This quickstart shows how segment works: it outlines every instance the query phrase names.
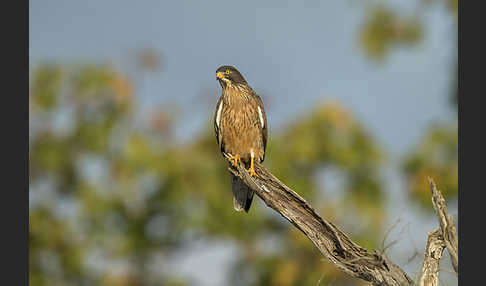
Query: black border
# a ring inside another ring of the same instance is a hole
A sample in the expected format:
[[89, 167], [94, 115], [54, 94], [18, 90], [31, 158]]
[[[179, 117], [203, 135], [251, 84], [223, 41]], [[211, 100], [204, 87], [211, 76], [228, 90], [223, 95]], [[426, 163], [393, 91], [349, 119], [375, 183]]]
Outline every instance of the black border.
[[[484, 201], [480, 197], [484, 192], [484, 184], [483, 179], [485, 174], [482, 160], [486, 143], [485, 138], [485, 121], [480, 117], [486, 112], [482, 109], [486, 106], [483, 102], [485, 97], [485, 76], [483, 60], [486, 47], [484, 40], [484, 11], [480, 5], [476, 7], [471, 5], [482, 2], [464, 0], [458, 2], [458, 75], [459, 79], [458, 84], [459, 92], [458, 103], [459, 143], [459, 174], [458, 215], [457, 220], [459, 241], [459, 272], [458, 279], [459, 285], [484, 285], [483, 264], [480, 260], [482, 247], [484, 243], [484, 237], [481, 233], [485, 223], [484, 214]], [[479, 164], [475, 165], [475, 158]], [[465, 38], [471, 39], [468, 43]]]
[[29, 85], [29, 36], [28, 32], [29, 18], [29, 1], [18, 1], [4, 2], [2, 9], [3, 14], [1, 18], [2, 35], [2, 63], [7, 63], [2, 66], [2, 111], [1, 116], [3, 125], [2, 132], [3, 169], [2, 174], [2, 205], [0, 214], [2, 218], [2, 259], [4, 263], [1, 270], [2, 276], [2, 284], [11, 285], [29, 285], [28, 261], [29, 257], [28, 230], [28, 192], [29, 188], [28, 165], [29, 151], [28, 146], [29, 138], [28, 127], [29, 107], [28, 103]]
[[28, 207], [29, 203], [28, 198], [29, 183], [28, 170], [29, 149], [28, 145], [29, 139], [28, 123], [29, 113], [28, 109], [29, 79], [29, 36], [28, 32], [29, 18], [29, 1], [12, 1], [4, 4], [2, 22], [3, 33], [2, 50], [4, 61], [8, 64], [2, 66], [3, 72], [2, 83], [6, 88], [2, 88], [2, 101], [3, 109], [2, 118], [3, 124], [2, 149], [8, 160], [3, 160], [3, 167], [2, 178], [6, 179], [2, 189], [2, 198], [3, 205], [1, 213], [3, 225], [2, 230], [2, 240], [3, 260], [4, 264], [2, 268], [2, 283], [12, 285], [28, 285], [29, 281], [28, 265], [29, 253], [28, 238], [29, 226]]

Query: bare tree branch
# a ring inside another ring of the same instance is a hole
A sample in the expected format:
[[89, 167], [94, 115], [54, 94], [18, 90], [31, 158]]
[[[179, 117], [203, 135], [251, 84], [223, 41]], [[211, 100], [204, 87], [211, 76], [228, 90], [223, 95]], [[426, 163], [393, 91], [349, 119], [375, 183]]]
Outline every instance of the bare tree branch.
[[451, 263], [457, 275], [458, 275], [458, 239], [456, 230], [455, 225], [455, 221], [450, 216], [448, 212], [445, 200], [441, 193], [437, 188], [432, 178], [429, 177], [428, 179], [432, 194], [432, 202], [437, 216], [439, 220], [441, 232], [445, 245], [449, 253], [451, 259]]
[[305, 234], [328, 260], [342, 271], [350, 275], [370, 282], [374, 285], [414, 285], [413, 281], [402, 269], [390, 261], [385, 255], [376, 252], [370, 253], [364, 248], [356, 244], [343, 232], [332, 223], [321, 218], [309, 204], [300, 196], [281, 182], [265, 168], [260, 164], [255, 164], [255, 169], [259, 177], [253, 178], [240, 164], [236, 167], [230, 166], [229, 170], [246, 184], [264, 201], [266, 205], [275, 210]]
[[419, 279], [419, 286], [439, 286], [439, 269], [440, 261], [444, 248], [446, 247], [442, 236], [442, 232], [440, 228], [437, 229], [429, 233], [426, 246], [424, 262], [422, 268], [421, 275]]

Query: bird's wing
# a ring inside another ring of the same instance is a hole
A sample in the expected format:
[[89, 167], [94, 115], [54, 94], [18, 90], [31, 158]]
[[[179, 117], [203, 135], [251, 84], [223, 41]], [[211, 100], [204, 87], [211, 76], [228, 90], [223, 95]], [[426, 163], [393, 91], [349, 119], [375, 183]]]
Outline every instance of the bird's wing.
[[[264, 109], [263, 102], [259, 95], [257, 95], [255, 94], [257, 105], [259, 109], [258, 112], [259, 118], [262, 128], [262, 135], [264, 152], [265, 152], [268, 135], [267, 121], [266, 114]], [[262, 162], [263, 162], [264, 157], [263, 155]]]
[[224, 146], [222, 136], [221, 126], [222, 116], [223, 103], [222, 96], [221, 96], [216, 105], [216, 109], [214, 115], [213, 121], [216, 138], [218, 144], [221, 150], [221, 152], [224, 152]]

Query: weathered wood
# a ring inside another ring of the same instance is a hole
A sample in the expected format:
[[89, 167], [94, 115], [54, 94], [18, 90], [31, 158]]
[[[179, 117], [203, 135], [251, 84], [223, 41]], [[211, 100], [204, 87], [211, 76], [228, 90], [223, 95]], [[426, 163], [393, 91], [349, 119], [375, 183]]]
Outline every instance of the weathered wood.
[[430, 187], [432, 194], [432, 201], [434, 209], [439, 220], [440, 228], [442, 237], [451, 259], [451, 263], [457, 275], [458, 275], [458, 239], [454, 221], [453, 221], [448, 212], [445, 200], [441, 192], [437, 188], [435, 183], [432, 178], [429, 177], [428, 179]]
[[442, 236], [442, 232], [440, 228], [439, 228], [429, 233], [426, 246], [424, 262], [422, 268], [421, 275], [418, 282], [419, 286], [439, 286], [439, 269], [440, 261], [444, 248], [446, 247]]
[[259, 163], [254, 166], [259, 177], [251, 177], [241, 164], [236, 167], [230, 166], [229, 170], [245, 182], [268, 206], [276, 211], [304, 233], [327, 259], [339, 269], [350, 275], [370, 282], [374, 285], [414, 285], [413, 281], [402, 269], [393, 263], [384, 255], [377, 252], [370, 253], [364, 248], [356, 244], [343, 232], [332, 223], [325, 220], [317, 214], [315, 210], [300, 196], [281, 182]]

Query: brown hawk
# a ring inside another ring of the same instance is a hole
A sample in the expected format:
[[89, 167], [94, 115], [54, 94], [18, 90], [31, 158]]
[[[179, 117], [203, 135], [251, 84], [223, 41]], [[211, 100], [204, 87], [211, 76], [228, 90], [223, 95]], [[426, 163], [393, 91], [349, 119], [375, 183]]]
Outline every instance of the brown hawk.
[[[231, 66], [222, 66], [216, 70], [216, 75], [222, 88], [222, 94], [217, 103], [214, 118], [214, 127], [217, 141], [223, 156], [229, 160], [235, 165], [240, 161], [244, 163], [248, 170], [251, 176], [258, 176], [254, 169], [254, 161], [263, 162], [265, 153], [267, 138], [267, 121], [262, 100], [251, 88], [238, 70]], [[239, 178], [230, 173], [232, 182], [233, 202], [235, 210], [248, 212], [252, 202], [253, 196], [253, 191]]]

